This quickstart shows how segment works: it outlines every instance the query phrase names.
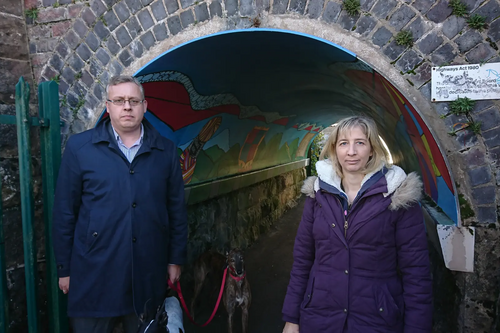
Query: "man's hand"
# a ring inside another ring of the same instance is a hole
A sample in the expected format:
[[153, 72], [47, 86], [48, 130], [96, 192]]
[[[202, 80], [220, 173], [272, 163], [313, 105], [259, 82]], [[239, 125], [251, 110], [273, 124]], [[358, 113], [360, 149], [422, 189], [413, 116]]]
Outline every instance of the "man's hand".
[[283, 330], [283, 333], [299, 333], [299, 325], [294, 323], [286, 322], [285, 326]]
[[168, 266], [168, 279], [174, 284], [180, 279], [181, 273], [181, 267], [180, 265], [176, 265], [172, 264]]
[[70, 280], [70, 276], [66, 277], [59, 278], [59, 286], [60, 290], [62, 290], [64, 294], [67, 294], [69, 292]]

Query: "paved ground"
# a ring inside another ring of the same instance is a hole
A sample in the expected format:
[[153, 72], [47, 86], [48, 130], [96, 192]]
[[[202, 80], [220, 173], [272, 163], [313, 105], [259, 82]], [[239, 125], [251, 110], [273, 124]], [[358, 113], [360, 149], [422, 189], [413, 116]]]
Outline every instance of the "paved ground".
[[[281, 319], [281, 309], [288, 282], [293, 259], [292, 254], [293, 246], [297, 228], [300, 220], [305, 199], [300, 199], [297, 206], [285, 213], [268, 234], [264, 235], [246, 251], [246, 261], [247, 277], [250, 283], [253, 297], [249, 315], [249, 333], [277, 333], [281, 332], [284, 324]], [[215, 317], [209, 325], [203, 328], [196, 327], [184, 316], [185, 333], [227, 333], [227, 315], [222, 303]], [[205, 290], [201, 293], [206, 296], [197, 309], [197, 321], [204, 323], [209, 317], [216, 300], [215, 292], [211, 299], [210, 291]], [[241, 313], [238, 308], [235, 316], [234, 333], [241, 333]], [[190, 287], [183, 291], [188, 302], [191, 300], [192, 291]]]

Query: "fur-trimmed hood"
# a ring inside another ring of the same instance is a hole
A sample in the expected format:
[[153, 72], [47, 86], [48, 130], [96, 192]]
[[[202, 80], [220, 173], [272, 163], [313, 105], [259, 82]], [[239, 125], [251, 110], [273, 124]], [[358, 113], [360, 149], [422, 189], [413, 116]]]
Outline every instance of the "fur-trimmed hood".
[[[421, 199], [423, 186], [419, 176], [413, 172], [407, 175], [400, 167], [394, 165], [389, 167], [384, 175], [387, 183], [388, 192], [383, 194], [386, 197], [391, 195], [392, 202], [388, 209], [392, 210], [405, 209], [416, 203]], [[316, 169], [319, 177], [314, 176], [308, 177], [304, 182], [301, 192], [312, 198], [315, 198], [316, 192], [320, 190], [319, 179], [328, 184], [334, 187], [340, 192], [346, 194], [341, 188], [341, 179], [337, 174], [333, 168], [331, 161], [327, 159], [316, 163]], [[384, 167], [382, 164], [379, 169], [365, 176], [361, 184], [362, 187], [367, 181]]]

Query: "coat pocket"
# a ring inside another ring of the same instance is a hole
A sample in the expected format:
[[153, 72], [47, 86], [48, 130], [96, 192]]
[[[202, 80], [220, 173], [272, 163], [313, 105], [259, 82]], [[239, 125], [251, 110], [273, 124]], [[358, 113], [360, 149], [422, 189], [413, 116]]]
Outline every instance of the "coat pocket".
[[400, 308], [397, 302], [391, 294], [386, 284], [383, 284], [376, 287], [376, 300], [377, 308], [376, 310], [383, 319], [387, 324], [389, 326], [395, 326], [398, 322], [402, 320], [403, 316], [404, 306], [402, 302]]
[[85, 249], [85, 253], [87, 254], [91, 251], [94, 246], [100, 235], [100, 229], [99, 231], [97, 227], [100, 225], [100, 219], [101, 218], [93, 216], [91, 212], [90, 214], [89, 221], [86, 236]]
[[313, 276], [309, 281], [303, 301], [301, 305], [301, 308], [304, 309], [308, 307], [313, 297], [314, 286], [314, 282], [315, 278]]

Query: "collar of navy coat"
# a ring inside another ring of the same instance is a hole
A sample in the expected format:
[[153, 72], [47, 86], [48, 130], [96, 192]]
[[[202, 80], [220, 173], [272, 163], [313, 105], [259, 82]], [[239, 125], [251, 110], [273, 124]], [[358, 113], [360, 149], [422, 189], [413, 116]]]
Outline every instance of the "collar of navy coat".
[[[165, 148], [164, 144], [161, 139], [161, 135], [159, 133], [151, 124], [145, 117], [142, 121], [144, 128], [144, 135], [143, 144], [144, 148], [149, 149], [153, 149], [164, 150]], [[116, 140], [113, 139], [112, 130], [110, 131], [110, 119], [108, 118], [99, 123], [95, 128], [93, 132], [92, 139], [92, 143], [108, 142], [111, 145], [116, 145]]]

